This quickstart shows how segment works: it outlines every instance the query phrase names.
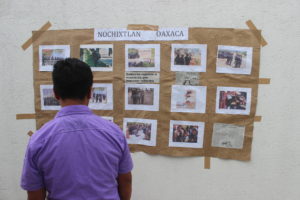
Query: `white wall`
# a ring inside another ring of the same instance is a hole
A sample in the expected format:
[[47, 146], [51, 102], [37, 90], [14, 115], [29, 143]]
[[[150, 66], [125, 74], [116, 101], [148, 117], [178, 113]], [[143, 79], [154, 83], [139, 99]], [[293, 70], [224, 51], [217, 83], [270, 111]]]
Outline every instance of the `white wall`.
[[261, 58], [261, 77], [271, 77], [271, 85], [261, 85], [259, 89], [259, 97], [257, 115], [262, 115], [264, 120], [260, 123], [255, 123], [252, 157], [251, 162], [244, 162], [216, 159], [212, 159], [212, 168], [208, 170], [203, 170], [203, 158], [172, 158], [160, 156], [152, 156], [142, 153], [133, 154], [135, 166], [134, 170], [133, 195], [133, 200], [196, 200], [200, 199], [211, 200], [219, 199], [228, 200], [295, 200], [300, 198], [300, 122], [299, 107], [300, 93], [299, 89], [300, 65], [300, 0], [294, 0], [175, 0], [71, 0], [53, 0], [49, 1], [25, 0], [0, 0], [0, 81], [1, 85], [0, 120], [0, 200], [18, 200], [25, 199], [25, 192], [20, 189], [19, 182], [25, 148], [29, 138], [26, 134], [28, 130], [34, 130], [35, 120], [15, 120], [15, 114], [20, 113], [34, 113], [32, 54], [32, 48], [23, 51], [20, 47], [26, 39], [30, 37], [32, 30], [36, 30], [49, 20], [53, 25], [50, 29], [75, 29], [100, 27], [124, 27], [128, 24], [141, 23], [155, 24], [164, 27], [174, 26], [247, 28], [245, 21], [249, 19], [253, 20], [257, 27], [263, 30], [263, 35], [270, 44], [262, 49]]

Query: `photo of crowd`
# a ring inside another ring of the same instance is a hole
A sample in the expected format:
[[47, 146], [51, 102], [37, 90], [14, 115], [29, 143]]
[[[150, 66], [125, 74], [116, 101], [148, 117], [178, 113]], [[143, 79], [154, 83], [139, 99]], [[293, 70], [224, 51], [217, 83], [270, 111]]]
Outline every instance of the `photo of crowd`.
[[196, 143], [197, 143], [198, 137], [198, 126], [186, 125], [174, 124], [173, 127], [173, 134], [172, 141], [175, 142]]
[[155, 48], [128, 48], [128, 67], [154, 67], [155, 65]]
[[201, 65], [201, 50], [198, 48], [174, 48], [174, 65]]
[[49, 88], [43, 88], [42, 90], [43, 106], [58, 106], [60, 105], [59, 101], [55, 98], [54, 94], [53, 89]]
[[218, 67], [222, 67], [237, 68], [244, 68], [246, 67], [246, 63], [247, 51], [232, 50], [220, 49], [218, 50], [217, 65]]
[[126, 137], [127, 139], [138, 140], [151, 140], [151, 123], [133, 122], [127, 122], [126, 131]]
[[220, 91], [219, 102], [219, 109], [231, 109], [242, 110], [246, 110], [247, 96], [247, 92], [235, 91]]
[[80, 48], [80, 60], [81, 60], [86, 63], [93, 68], [112, 68], [113, 60], [113, 50], [112, 45], [82, 45]]
[[128, 87], [128, 104], [146, 105], [153, 105], [154, 103], [154, 88], [144, 88], [132, 87]]
[[105, 87], [96, 87], [92, 88], [92, 95], [90, 101], [90, 103], [94, 103], [98, 104], [96, 103], [106, 104], [107, 102], [107, 88]]
[[65, 49], [42, 49], [42, 54], [41, 58], [42, 60], [41, 62], [42, 66], [53, 66], [57, 61], [62, 60], [66, 58], [65, 53]]

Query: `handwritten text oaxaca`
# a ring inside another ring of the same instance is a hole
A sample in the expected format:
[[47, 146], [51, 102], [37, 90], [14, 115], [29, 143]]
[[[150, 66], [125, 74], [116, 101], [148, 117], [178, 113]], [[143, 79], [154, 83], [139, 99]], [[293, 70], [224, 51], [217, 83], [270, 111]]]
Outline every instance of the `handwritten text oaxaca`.
[[94, 36], [95, 41], [111, 41], [132, 40], [148, 41], [153, 40], [188, 40], [188, 29], [186, 28], [163, 28], [165, 29], [160, 29], [157, 31], [145, 31], [137, 30], [115, 29], [95, 29]]

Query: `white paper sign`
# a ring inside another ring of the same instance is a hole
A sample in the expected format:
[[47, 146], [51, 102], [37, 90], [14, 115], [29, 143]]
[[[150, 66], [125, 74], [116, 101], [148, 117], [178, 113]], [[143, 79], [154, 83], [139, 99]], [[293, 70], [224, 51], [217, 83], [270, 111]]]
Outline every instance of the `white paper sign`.
[[99, 29], [95, 28], [94, 31], [94, 40], [97, 41], [161, 41], [182, 40], [188, 40], [188, 28], [162, 28], [157, 31], [132, 30], [127, 30], [126, 28], [112, 29]]

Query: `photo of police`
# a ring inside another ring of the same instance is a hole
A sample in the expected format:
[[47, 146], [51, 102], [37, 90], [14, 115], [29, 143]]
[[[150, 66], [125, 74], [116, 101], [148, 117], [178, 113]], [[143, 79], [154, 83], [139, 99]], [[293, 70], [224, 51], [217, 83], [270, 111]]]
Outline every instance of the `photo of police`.
[[53, 89], [49, 88], [43, 88], [42, 90], [43, 106], [58, 106], [60, 105], [58, 100], [55, 98], [54, 94]]
[[235, 51], [223, 50], [219, 50], [218, 53], [217, 66], [219, 67], [223, 67], [240, 68], [245, 68], [246, 66], [246, 62], [245, 62], [247, 54], [247, 52], [245, 51]]
[[128, 87], [128, 104], [145, 105], [153, 105], [154, 103], [154, 88], [144, 88], [132, 87]]
[[174, 65], [193, 65], [191, 66], [197, 65], [201, 65], [201, 50], [198, 48], [174, 48]]
[[96, 87], [92, 89], [92, 93], [90, 101], [90, 103], [99, 103], [106, 104], [107, 102], [107, 88], [105, 87]]

